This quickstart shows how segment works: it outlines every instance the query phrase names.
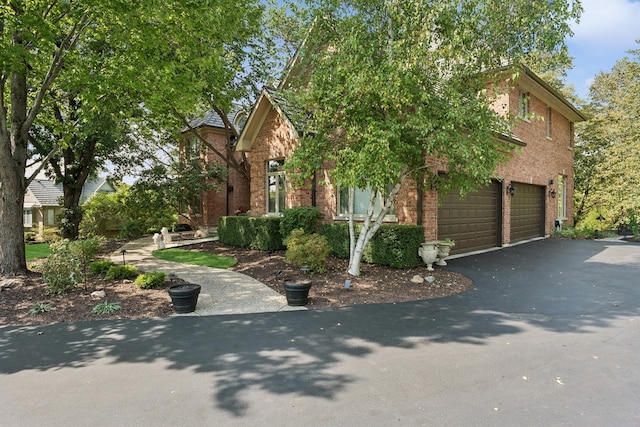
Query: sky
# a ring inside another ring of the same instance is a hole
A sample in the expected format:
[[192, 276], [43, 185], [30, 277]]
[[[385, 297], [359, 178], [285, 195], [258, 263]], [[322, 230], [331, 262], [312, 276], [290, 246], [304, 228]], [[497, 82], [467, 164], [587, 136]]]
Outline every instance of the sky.
[[573, 84], [578, 95], [585, 100], [588, 96], [590, 83], [597, 74], [610, 71], [617, 60], [630, 55], [625, 52], [632, 49], [640, 49], [640, 45], [634, 41], [640, 38], [640, 0], [581, 0], [584, 9], [579, 23], [572, 23], [572, 29], [574, 36], [566, 40], [569, 49], [569, 53], [573, 58], [574, 69], [568, 70], [567, 83]]

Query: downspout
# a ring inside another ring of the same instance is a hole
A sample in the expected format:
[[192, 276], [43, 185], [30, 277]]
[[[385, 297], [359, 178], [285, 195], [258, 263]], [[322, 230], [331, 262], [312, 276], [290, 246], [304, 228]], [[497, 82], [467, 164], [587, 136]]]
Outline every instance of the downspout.
[[314, 171], [312, 179], [311, 198], [311, 205], [314, 207], [318, 206], [317, 205], [317, 185], [316, 172]]

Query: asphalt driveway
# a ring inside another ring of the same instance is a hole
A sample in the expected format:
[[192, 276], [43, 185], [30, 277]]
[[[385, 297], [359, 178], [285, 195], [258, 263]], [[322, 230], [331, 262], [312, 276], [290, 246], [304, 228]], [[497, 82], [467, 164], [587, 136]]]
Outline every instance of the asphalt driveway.
[[329, 310], [123, 321], [108, 321], [34, 327], [0, 328], [0, 421], [2, 425], [103, 426], [289, 425], [364, 426], [414, 425], [513, 426], [640, 426], [640, 245], [620, 242], [544, 240], [480, 255], [452, 260], [449, 267], [474, 279], [476, 289], [453, 297], [413, 303], [358, 306]]

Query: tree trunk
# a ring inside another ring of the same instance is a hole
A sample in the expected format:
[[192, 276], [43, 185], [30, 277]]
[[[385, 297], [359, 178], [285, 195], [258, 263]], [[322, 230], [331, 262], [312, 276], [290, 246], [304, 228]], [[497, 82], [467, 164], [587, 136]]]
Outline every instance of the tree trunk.
[[2, 224], [0, 227], [0, 276], [13, 276], [23, 274], [27, 272], [25, 256], [23, 220], [24, 198], [25, 191], [22, 184], [23, 179], [18, 176], [13, 168], [5, 168], [4, 163], [0, 169], [0, 218], [2, 218]]
[[81, 184], [78, 182], [70, 185], [63, 184], [63, 218], [60, 226], [62, 237], [72, 240], [78, 239], [79, 233], [79, 226], [83, 216], [81, 207], [80, 206], [80, 201], [82, 194], [82, 189], [84, 182]]

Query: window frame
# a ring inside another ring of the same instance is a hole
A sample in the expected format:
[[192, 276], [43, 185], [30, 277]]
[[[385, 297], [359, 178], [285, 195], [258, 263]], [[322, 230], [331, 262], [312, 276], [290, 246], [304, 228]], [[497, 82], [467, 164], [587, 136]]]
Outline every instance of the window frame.
[[[348, 195], [349, 188], [338, 189], [336, 193], [336, 213], [335, 220], [347, 220], [349, 217], [349, 212], [343, 211], [343, 192]], [[391, 208], [389, 213], [386, 214], [383, 219], [384, 222], [399, 222], [395, 210], [395, 202]], [[376, 208], [374, 211], [374, 218], [382, 207], [384, 202], [380, 193], [378, 193], [378, 198], [376, 202]], [[368, 201], [370, 197], [371, 190], [370, 186], [366, 189], [358, 189], [367, 200], [367, 209], [368, 207]], [[353, 218], [358, 221], [364, 221], [366, 213], [354, 213]], [[349, 206], [347, 199], [346, 206]]]
[[518, 112], [519, 116], [525, 121], [529, 122], [528, 116], [530, 112], [530, 93], [523, 90], [519, 88], [518, 107]]
[[564, 220], [568, 219], [567, 218], [567, 181], [567, 176], [560, 174], [557, 177], [557, 203], [558, 201], [557, 210], [557, 218]]
[[23, 227], [32, 228], [33, 226], [33, 210], [29, 208], [23, 210]]
[[545, 124], [546, 122], [546, 138], [550, 140], [552, 140], [552, 108], [549, 106], [547, 106], [546, 109]]
[[[268, 159], [265, 164], [265, 211], [267, 216], [281, 216], [286, 207], [287, 184], [286, 175], [284, 168], [284, 159]], [[273, 200], [273, 211], [272, 208], [272, 201], [270, 189], [272, 184], [270, 181], [271, 178], [275, 179], [273, 185], [275, 185], [275, 194]], [[273, 171], [270, 170], [270, 165], [274, 163], [278, 165], [277, 169]]]

